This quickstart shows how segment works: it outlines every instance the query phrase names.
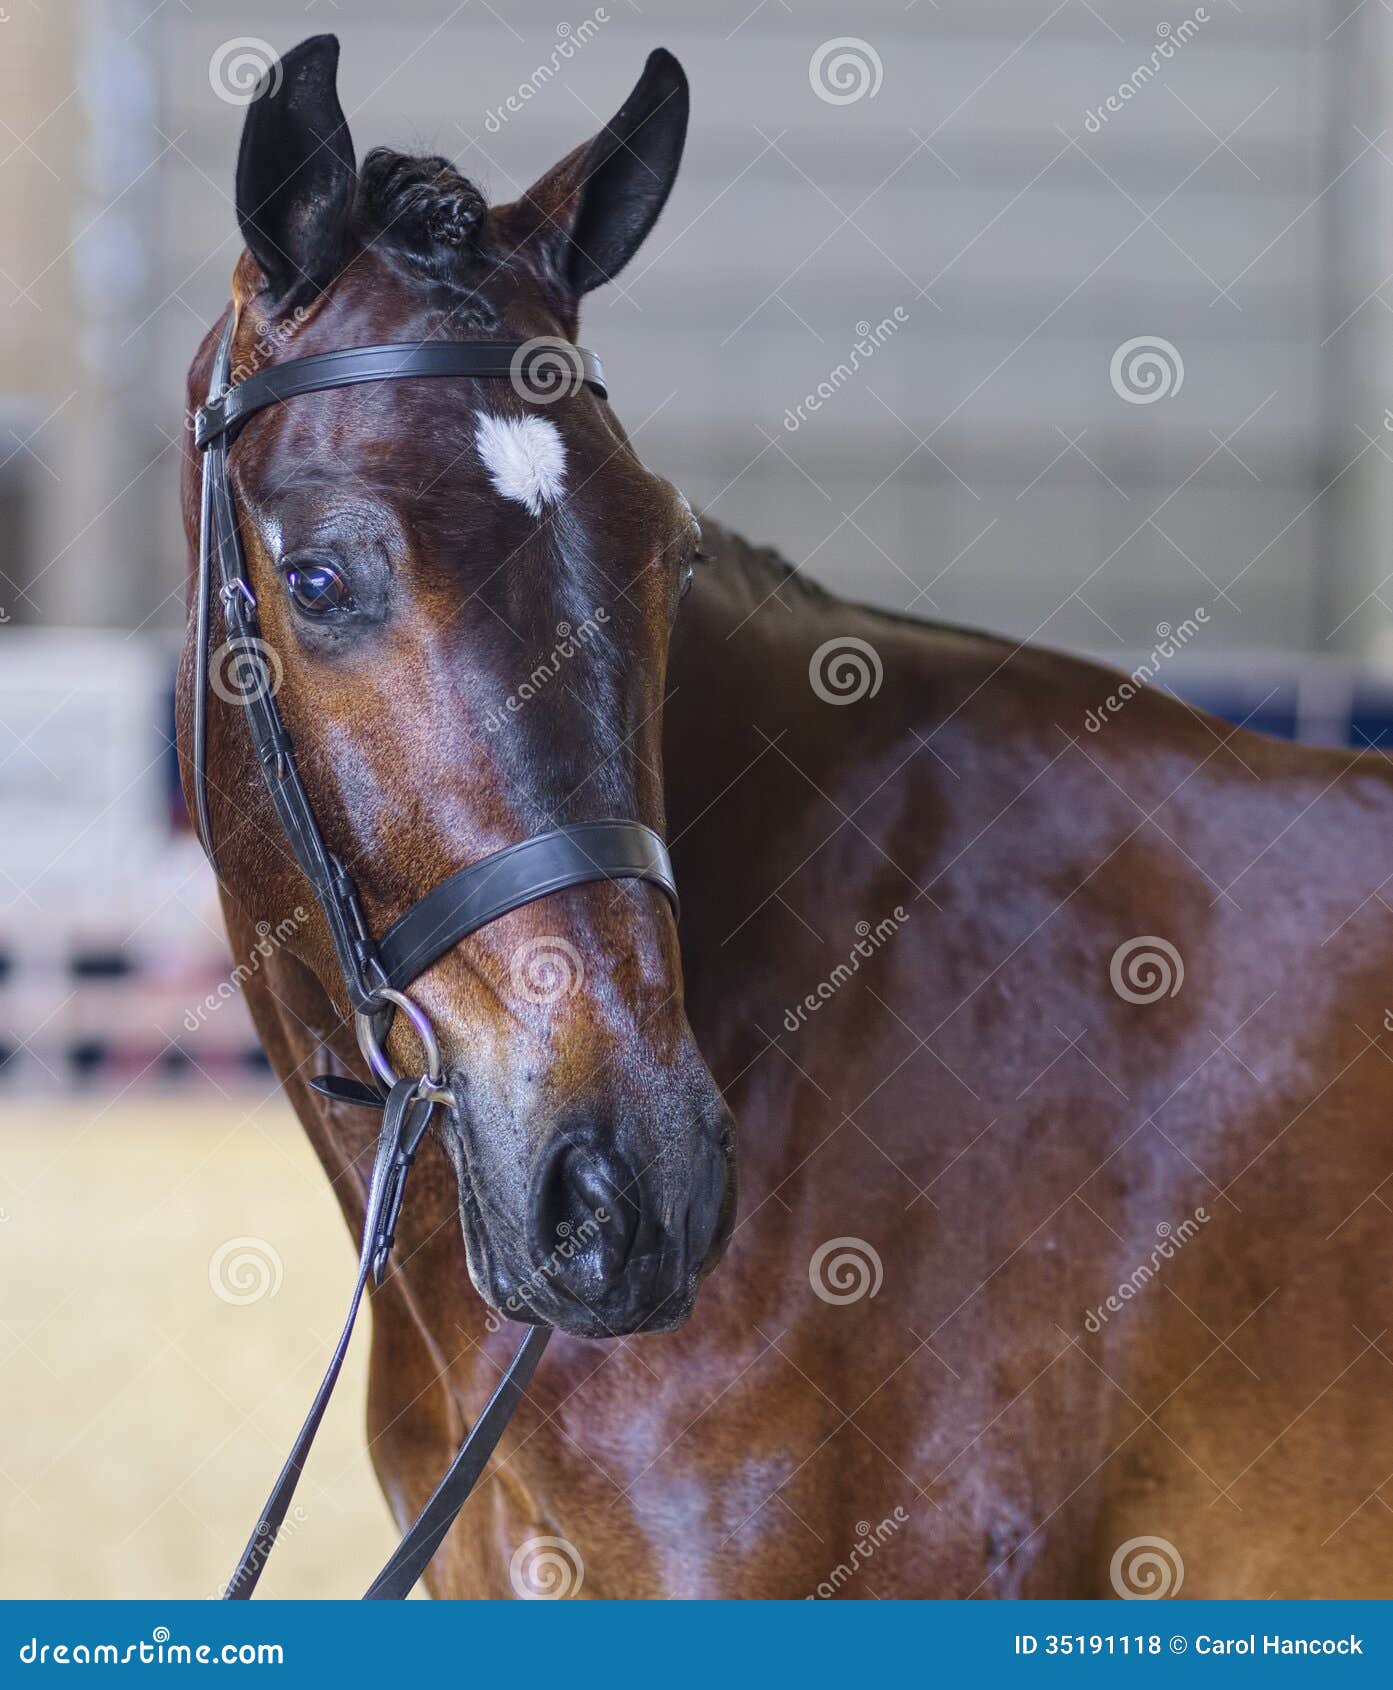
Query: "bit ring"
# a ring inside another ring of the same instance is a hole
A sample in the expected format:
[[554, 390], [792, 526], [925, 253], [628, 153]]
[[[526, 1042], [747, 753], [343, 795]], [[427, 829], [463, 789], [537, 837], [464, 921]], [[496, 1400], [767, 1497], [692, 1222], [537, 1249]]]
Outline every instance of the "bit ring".
[[406, 994], [389, 987], [380, 987], [376, 995], [384, 1001], [384, 1009], [376, 1012], [360, 1010], [355, 1013], [355, 1029], [360, 1050], [375, 1076], [390, 1090], [400, 1079], [385, 1053], [382, 1043], [390, 1029], [393, 1010], [400, 1010], [412, 1024], [422, 1044], [426, 1066], [418, 1084], [419, 1098], [450, 1106], [454, 1100], [445, 1087], [439, 1048], [429, 1017]]

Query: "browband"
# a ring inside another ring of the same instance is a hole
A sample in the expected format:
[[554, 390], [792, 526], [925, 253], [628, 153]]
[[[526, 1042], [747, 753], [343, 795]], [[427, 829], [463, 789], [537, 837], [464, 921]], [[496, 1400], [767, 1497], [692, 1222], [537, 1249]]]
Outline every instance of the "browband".
[[341, 349], [290, 360], [255, 373], [208, 400], [195, 415], [194, 443], [202, 450], [216, 437], [225, 435], [228, 445], [248, 418], [272, 404], [311, 392], [405, 377], [438, 377], [515, 378], [521, 397], [545, 401], [586, 385], [603, 400], [607, 394], [601, 362], [594, 353], [569, 343], [428, 341]]

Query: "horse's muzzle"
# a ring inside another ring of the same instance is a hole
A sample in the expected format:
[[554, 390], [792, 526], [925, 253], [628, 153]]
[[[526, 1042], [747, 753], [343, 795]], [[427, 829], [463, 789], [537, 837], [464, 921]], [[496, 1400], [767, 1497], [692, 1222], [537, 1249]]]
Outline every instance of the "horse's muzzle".
[[619, 1127], [572, 1121], [550, 1134], [530, 1173], [518, 1226], [500, 1236], [497, 1202], [488, 1203], [492, 1236], [470, 1241], [471, 1272], [482, 1295], [506, 1318], [546, 1323], [574, 1335], [598, 1338], [671, 1330], [690, 1316], [698, 1283], [719, 1257], [729, 1233], [733, 1202], [733, 1131], [724, 1106], [714, 1099], [709, 1119], [651, 1150], [646, 1136], [627, 1137]]

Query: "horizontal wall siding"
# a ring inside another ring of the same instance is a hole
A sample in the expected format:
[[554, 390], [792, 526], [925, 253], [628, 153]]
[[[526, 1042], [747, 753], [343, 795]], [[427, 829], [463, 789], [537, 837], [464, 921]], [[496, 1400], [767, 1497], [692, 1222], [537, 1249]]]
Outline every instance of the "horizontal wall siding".
[[[1151, 626], [1210, 604], [1216, 643], [1321, 646], [1329, 632], [1318, 559], [1330, 542], [1322, 489], [1341, 464], [1328, 438], [1332, 355], [1322, 343], [1339, 321], [1336, 219], [1366, 172], [1385, 169], [1333, 98], [1343, 13], [1289, 3], [1243, 10], [1212, 0], [1207, 18], [1105, 123], [1085, 121], [1195, 8], [1159, 16], [1153, 4], [835, 4], [606, 7], [608, 18], [552, 77], [534, 78], [559, 43], [553, 4], [510, 4], [505, 15], [409, 0], [386, 10], [342, 2], [330, 17], [308, 19], [344, 38], [342, 89], [361, 153], [377, 142], [449, 152], [497, 200], [511, 196], [617, 107], [650, 47], [661, 41], [680, 55], [693, 82], [693, 127], [682, 179], [648, 248], [616, 286], [587, 301], [585, 338], [602, 353], [638, 449], [716, 515], [772, 543], [826, 584], [876, 602], [1102, 650], [1143, 643]], [[237, 247], [229, 195], [241, 111], [211, 96], [206, 66], [229, 31], [223, 7], [195, 2], [161, 15], [164, 126], [177, 143], [161, 161], [164, 212], [152, 340], [164, 423], [201, 325], [218, 312]], [[814, 96], [808, 64], [821, 43], [853, 31], [873, 46], [882, 74], [876, 96], [837, 106]], [[1180, 352], [1185, 378], [1173, 398], [1126, 404], [1109, 379], [1115, 348], [1137, 336], [1160, 337]], [[899, 309], [895, 333], [815, 412], [796, 409], [847, 360], [861, 324], [878, 324]], [[236, 33], [290, 44], [282, 7], [239, 8]], [[521, 114], [488, 118], [530, 79], [539, 83]], [[1347, 162], [1343, 191], [1324, 192]]]

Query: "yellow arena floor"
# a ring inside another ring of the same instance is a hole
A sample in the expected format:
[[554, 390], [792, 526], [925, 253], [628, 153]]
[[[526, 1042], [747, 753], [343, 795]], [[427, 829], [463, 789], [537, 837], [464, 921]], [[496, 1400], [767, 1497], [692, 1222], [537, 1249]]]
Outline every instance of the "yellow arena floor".
[[[210, 1597], [227, 1578], [305, 1410], [334, 1341], [352, 1280], [355, 1252], [325, 1179], [290, 1111], [277, 1098], [226, 1100], [199, 1093], [176, 1099], [32, 1101], [0, 1106], [0, 1597]], [[287, 1597], [358, 1597], [394, 1542], [391, 1522], [366, 1456], [362, 1411], [368, 1335], [364, 1321], [297, 1497], [301, 1517], [273, 1557], [258, 1594]]]

